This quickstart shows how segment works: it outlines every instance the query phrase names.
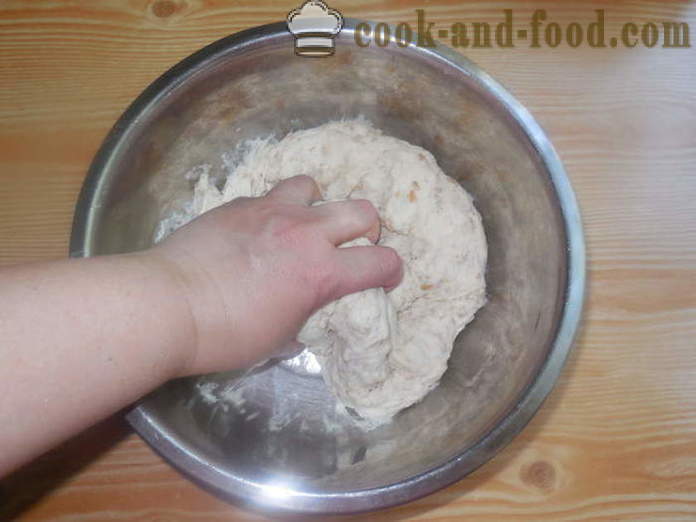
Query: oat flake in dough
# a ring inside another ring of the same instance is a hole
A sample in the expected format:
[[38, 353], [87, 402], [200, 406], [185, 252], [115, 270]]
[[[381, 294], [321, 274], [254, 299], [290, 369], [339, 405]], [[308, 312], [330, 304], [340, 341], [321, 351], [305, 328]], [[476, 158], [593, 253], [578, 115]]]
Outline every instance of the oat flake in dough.
[[375, 424], [385, 422], [400, 410], [420, 400], [436, 385], [444, 372], [456, 336], [485, 302], [486, 241], [480, 217], [469, 196], [460, 185], [444, 174], [428, 151], [398, 139], [384, 135], [363, 119], [328, 123], [312, 129], [291, 133], [279, 142], [254, 141], [240, 164], [228, 165], [230, 173], [221, 193], [204, 173], [196, 185], [191, 217], [238, 197], [263, 195], [282, 179], [302, 174], [311, 175], [320, 186], [325, 200], [364, 198], [370, 200], [379, 211], [382, 221], [381, 245], [393, 247], [403, 258], [405, 271], [403, 282], [388, 295], [381, 289], [372, 289], [347, 296], [324, 307], [309, 319], [298, 337], [319, 359], [326, 384], [344, 405], [351, 407], [362, 417]]

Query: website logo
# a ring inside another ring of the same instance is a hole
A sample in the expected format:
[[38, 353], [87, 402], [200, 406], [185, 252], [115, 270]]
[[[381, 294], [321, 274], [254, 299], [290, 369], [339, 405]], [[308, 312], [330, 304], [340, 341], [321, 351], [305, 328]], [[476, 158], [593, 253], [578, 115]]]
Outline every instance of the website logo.
[[290, 11], [287, 17], [288, 30], [295, 36], [295, 54], [308, 57], [323, 57], [333, 55], [335, 51], [335, 44], [334, 40], [343, 27], [343, 16], [337, 11], [330, 8], [322, 0], [308, 0], [299, 8]]

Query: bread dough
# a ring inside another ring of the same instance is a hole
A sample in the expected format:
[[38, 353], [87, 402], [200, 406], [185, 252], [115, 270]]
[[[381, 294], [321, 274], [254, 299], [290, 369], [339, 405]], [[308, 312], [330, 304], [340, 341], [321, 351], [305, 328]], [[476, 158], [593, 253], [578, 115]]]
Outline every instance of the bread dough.
[[381, 244], [394, 248], [404, 258], [404, 281], [388, 295], [381, 289], [372, 289], [347, 296], [322, 308], [309, 319], [298, 337], [319, 360], [325, 382], [338, 399], [365, 419], [378, 424], [389, 420], [394, 414], [424, 397], [438, 382], [446, 368], [455, 338], [485, 302], [485, 272], [487, 249], [481, 219], [470, 197], [460, 185], [441, 171], [432, 155], [422, 148], [383, 134], [366, 121], [359, 119], [328, 123], [322, 126], [289, 134], [280, 141], [258, 140], [250, 143], [243, 158], [226, 158], [228, 176], [220, 192], [205, 171], [196, 184], [190, 212], [192, 217], [238, 197], [263, 195], [282, 179], [301, 174], [311, 175], [317, 182], [326, 201], [360, 197], [370, 200], [379, 211], [382, 221]]

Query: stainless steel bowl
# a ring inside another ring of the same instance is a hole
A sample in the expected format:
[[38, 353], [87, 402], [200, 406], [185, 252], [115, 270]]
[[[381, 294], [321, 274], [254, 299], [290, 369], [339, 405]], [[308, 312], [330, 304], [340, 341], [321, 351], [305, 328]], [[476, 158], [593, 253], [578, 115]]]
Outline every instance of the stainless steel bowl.
[[133, 427], [159, 454], [196, 481], [227, 498], [290, 511], [322, 513], [371, 510], [409, 501], [452, 483], [487, 461], [529, 421], [553, 386], [572, 343], [581, 314], [585, 272], [584, 246], [577, 205], [559, 158], [536, 121], [510, 94], [479, 68], [448, 48], [357, 47], [353, 40], [356, 21], [348, 20], [338, 40], [336, 56], [317, 60], [293, 56], [293, 39], [282, 23], [259, 27], [222, 39], [181, 62], [152, 84], [127, 110], [107, 138], [92, 165], [77, 206], [71, 245], [73, 257], [132, 251], [150, 246], [156, 224], [191, 196], [191, 181], [183, 175], [191, 168], [207, 162], [220, 173], [220, 155], [249, 138], [284, 134], [340, 118], [364, 116], [387, 133], [431, 150], [445, 172], [462, 184], [473, 196], [483, 219], [489, 245], [487, 277], [489, 302], [456, 341], [448, 369], [439, 386], [420, 403], [401, 413], [390, 425], [368, 432], [335, 413], [335, 404], [319, 377], [287, 364], [272, 365], [242, 380], [231, 374], [210, 377], [224, 386], [237, 379], [239, 403], [227, 408], [205, 404], [191, 379], [173, 382], [147, 397], [128, 415]]

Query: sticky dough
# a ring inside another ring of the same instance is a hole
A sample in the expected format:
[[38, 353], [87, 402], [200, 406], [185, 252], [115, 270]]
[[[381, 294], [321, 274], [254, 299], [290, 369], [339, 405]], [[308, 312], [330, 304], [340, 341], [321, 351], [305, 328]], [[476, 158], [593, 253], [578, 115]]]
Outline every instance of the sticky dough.
[[381, 289], [373, 289], [346, 296], [316, 312], [308, 321], [297, 338], [320, 360], [324, 381], [337, 398], [364, 418], [377, 424], [387, 421], [400, 410], [418, 401], [436, 386], [446, 368], [455, 337], [472, 319], [485, 300], [486, 241], [480, 217], [470, 197], [460, 185], [442, 172], [432, 155], [424, 149], [385, 135], [362, 119], [329, 123], [312, 129], [291, 133], [279, 142], [258, 140], [250, 144], [244, 158], [228, 165], [229, 174], [221, 192], [205, 173], [198, 179], [191, 208], [192, 217], [237, 197], [263, 195], [281, 179], [301, 174], [311, 175], [317, 181], [325, 199], [366, 198], [379, 210], [382, 221], [381, 245], [394, 247], [404, 260], [405, 274], [401, 285], [388, 294]]

